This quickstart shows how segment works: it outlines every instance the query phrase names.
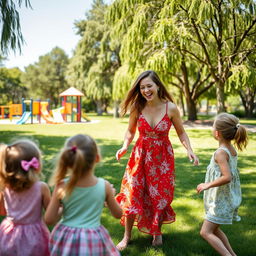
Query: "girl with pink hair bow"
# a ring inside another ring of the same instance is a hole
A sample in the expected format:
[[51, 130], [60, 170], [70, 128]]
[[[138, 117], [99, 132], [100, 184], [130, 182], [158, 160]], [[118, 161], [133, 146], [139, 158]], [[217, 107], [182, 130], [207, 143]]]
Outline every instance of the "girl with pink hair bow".
[[19, 140], [10, 145], [0, 144], [0, 215], [6, 216], [0, 225], [0, 255], [8, 255], [17, 256], [22, 255], [45, 256], [49, 255], [48, 245], [49, 237], [49, 231], [42, 219], [42, 208], [46, 209], [50, 201], [50, 190], [46, 183], [39, 181], [39, 175], [42, 167], [41, 160], [41, 154], [39, 149], [36, 144], [29, 140]]

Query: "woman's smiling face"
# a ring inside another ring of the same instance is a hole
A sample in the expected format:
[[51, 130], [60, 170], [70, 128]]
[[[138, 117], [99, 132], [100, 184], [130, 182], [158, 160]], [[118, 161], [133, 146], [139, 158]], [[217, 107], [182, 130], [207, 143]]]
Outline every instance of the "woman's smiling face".
[[145, 77], [147, 78], [142, 79], [140, 83], [140, 92], [144, 98], [148, 101], [154, 100], [153, 99], [157, 96], [158, 98], [158, 89], [159, 87], [154, 83], [150, 77]]

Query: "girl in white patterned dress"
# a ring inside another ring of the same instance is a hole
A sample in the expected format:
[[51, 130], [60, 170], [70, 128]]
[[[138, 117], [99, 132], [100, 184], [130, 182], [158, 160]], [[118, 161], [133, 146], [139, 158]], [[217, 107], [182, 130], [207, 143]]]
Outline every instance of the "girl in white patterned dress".
[[225, 113], [222, 113], [217, 116], [213, 125], [213, 135], [215, 139], [219, 141], [219, 148], [214, 152], [207, 170], [205, 182], [198, 185], [197, 188], [198, 193], [204, 191], [204, 202], [206, 214], [204, 222], [201, 229], [200, 234], [220, 255], [231, 256], [229, 255], [236, 256], [225, 234], [220, 228], [220, 224], [232, 224], [232, 220], [239, 221], [238, 208], [241, 202], [241, 192], [239, 174], [237, 167], [237, 153], [231, 142], [233, 140], [236, 147], [240, 150], [244, 149], [247, 144], [247, 135], [245, 127], [239, 124], [239, 120], [233, 115]]

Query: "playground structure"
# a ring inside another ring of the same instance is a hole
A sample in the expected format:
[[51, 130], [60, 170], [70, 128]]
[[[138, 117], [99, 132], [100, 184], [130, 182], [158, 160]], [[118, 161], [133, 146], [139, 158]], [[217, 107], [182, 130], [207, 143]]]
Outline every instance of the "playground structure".
[[8, 105], [0, 106], [0, 118], [4, 118], [9, 117], [11, 122], [14, 116], [22, 116], [15, 124], [26, 124], [30, 119], [30, 123], [33, 124], [35, 116], [37, 117], [37, 122], [41, 123], [42, 118], [47, 124], [59, 124], [67, 122], [81, 122], [81, 117], [87, 121], [91, 120], [84, 114], [82, 114], [81, 105], [81, 97], [85, 95], [78, 90], [73, 87], [69, 88], [60, 94], [62, 106], [59, 108], [50, 110], [50, 104], [49, 100], [47, 101], [35, 100], [31, 99], [27, 100], [23, 99], [21, 104], [12, 104]]
[[[22, 103], [20, 104], [13, 104], [1, 106], [0, 107], [1, 112], [0, 113], [0, 119], [9, 118], [11, 122], [12, 121], [14, 116], [21, 116], [21, 117], [17, 122], [16, 120], [16, 124], [24, 124], [30, 120], [30, 123], [33, 124], [34, 122], [34, 118], [36, 115], [38, 123], [41, 123], [41, 117], [46, 123], [57, 124], [64, 123], [64, 121], [61, 114], [63, 110], [63, 108], [55, 109], [51, 111], [48, 111], [49, 107], [49, 101], [34, 100], [32, 99], [28, 100], [22, 99]], [[50, 113], [50, 112], [53, 113], [53, 118]]]
[[[13, 116], [22, 116], [22, 104], [11, 104], [9, 105], [4, 105], [0, 106], [0, 118], [2, 119], [6, 118], [6, 115], [8, 115], [9, 119], [12, 121]], [[6, 113], [7, 112], [9, 113]]]
[[[67, 120], [67, 115], [70, 115], [71, 117], [71, 122], [81, 122], [82, 113], [81, 106], [81, 97], [85, 95], [74, 87], [70, 87], [70, 88], [61, 93], [60, 93], [59, 97], [60, 96], [62, 101], [62, 105], [64, 109], [63, 117], [66, 122]], [[83, 115], [83, 118], [87, 121], [91, 121], [85, 116], [87, 115]]]

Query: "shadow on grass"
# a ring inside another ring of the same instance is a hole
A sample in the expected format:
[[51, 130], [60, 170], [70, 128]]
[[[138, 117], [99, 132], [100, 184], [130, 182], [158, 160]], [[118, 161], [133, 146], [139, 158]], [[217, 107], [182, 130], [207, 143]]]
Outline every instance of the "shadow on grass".
[[[200, 238], [199, 233], [200, 227], [203, 220], [200, 216], [203, 215], [203, 202], [202, 195], [197, 195], [195, 189], [198, 184], [204, 181], [206, 168], [210, 161], [211, 156], [215, 149], [210, 143], [209, 147], [201, 149], [199, 144], [197, 151], [200, 161], [200, 166], [196, 167], [191, 164], [184, 153], [175, 153], [176, 175], [176, 183], [174, 205], [179, 202], [174, 209], [177, 215], [177, 222], [163, 227], [164, 235], [163, 234], [164, 245], [158, 248], [151, 247], [151, 236], [139, 233], [135, 227], [133, 231], [133, 242], [127, 249], [122, 252], [122, 255], [153, 255], [195, 256], [216, 255], [216, 254], [207, 243]], [[256, 255], [256, 250], [254, 246], [256, 234], [255, 229], [256, 220], [255, 215], [256, 210], [255, 199], [255, 192], [256, 176], [255, 172], [248, 172], [244, 171], [240, 174], [243, 193], [243, 200], [241, 208], [242, 222], [229, 226], [223, 226], [223, 229], [238, 255], [248, 256]], [[101, 163], [97, 165], [95, 171], [96, 175], [106, 179], [113, 183], [118, 193], [127, 162], [131, 151], [128, 152], [119, 163], [115, 159], [115, 154], [120, 146], [120, 141], [108, 139], [96, 139], [97, 143], [101, 149], [102, 159]], [[0, 134], [1, 141], [7, 143], [14, 137], [26, 137], [37, 140], [43, 153], [44, 168], [43, 172], [48, 180], [54, 168], [57, 156], [67, 137], [61, 136], [33, 135], [29, 132], [5, 131]], [[108, 209], [104, 209], [102, 217], [102, 223], [109, 231], [115, 243], [117, 243], [122, 239], [124, 228], [119, 224], [119, 220], [114, 219], [110, 214]], [[239, 167], [245, 170], [254, 165], [255, 157], [250, 151], [248, 154], [239, 159]], [[190, 130], [189, 133], [192, 138], [198, 139], [209, 138], [209, 131], [201, 130], [199, 132], [195, 130]], [[174, 150], [181, 146], [177, 144], [173, 144]], [[194, 214], [202, 211], [202, 214]], [[200, 205], [199, 209], [196, 208]]]

